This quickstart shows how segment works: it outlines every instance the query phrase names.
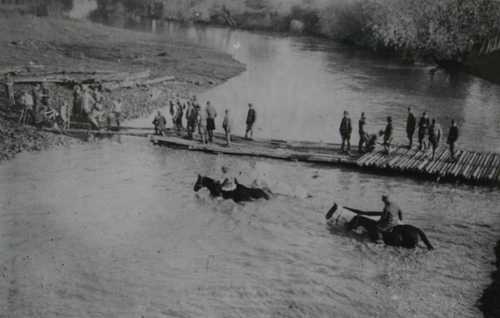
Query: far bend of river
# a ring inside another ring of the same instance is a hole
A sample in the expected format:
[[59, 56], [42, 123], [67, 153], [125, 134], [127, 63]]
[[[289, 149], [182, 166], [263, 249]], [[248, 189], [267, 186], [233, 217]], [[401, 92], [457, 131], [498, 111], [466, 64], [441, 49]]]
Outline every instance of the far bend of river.
[[[476, 304], [494, 269], [493, 248], [500, 231], [499, 212], [500, 200], [497, 189], [481, 188], [415, 181], [406, 178], [378, 176], [349, 170], [298, 163], [211, 155], [151, 146], [146, 139], [124, 137], [36, 153], [24, 153], [0, 165], [0, 317], [371, 317], [480, 317]], [[407, 67], [329, 42], [306, 38], [289, 38], [214, 28], [185, 28], [173, 24], [157, 30], [226, 50], [247, 64], [248, 71], [201, 96], [215, 101], [220, 112], [231, 104], [235, 116], [243, 116], [248, 100], [255, 103], [259, 112], [258, 135], [307, 139], [335, 140], [341, 111], [348, 108], [356, 119], [362, 109], [367, 112], [372, 130], [381, 128], [384, 116], [391, 113], [399, 123], [403, 121], [406, 106], [411, 103], [419, 113], [425, 108], [445, 122], [452, 116], [460, 119], [463, 130], [461, 145], [478, 149], [498, 149], [498, 89], [483, 81], [466, 77], [450, 83], [439, 75], [431, 82], [424, 67]], [[435, 251], [398, 249], [372, 243], [339, 229], [328, 229], [323, 216], [333, 203], [371, 210], [381, 208], [380, 195], [389, 193], [403, 208], [405, 221], [423, 229], [435, 247]], [[204, 191], [195, 196], [193, 186], [197, 174], [219, 176], [220, 165], [227, 165], [243, 184], [263, 175], [280, 185], [283, 195], [244, 205], [210, 199]], [[309, 192], [312, 197], [292, 197], [291, 193]]]
[[[248, 102], [254, 103], [258, 113], [257, 136], [299, 140], [318, 140], [340, 142], [338, 128], [344, 110], [349, 111], [353, 121], [353, 143], [358, 144], [357, 123], [362, 111], [367, 115], [367, 128], [369, 132], [376, 132], [384, 128], [387, 116], [392, 116], [394, 123], [396, 143], [406, 143], [405, 126], [408, 106], [412, 107], [418, 119], [424, 110], [442, 126], [445, 141], [452, 117], [457, 120], [461, 129], [459, 147], [484, 151], [500, 151], [500, 86], [465, 74], [451, 77], [439, 71], [432, 79], [429, 73], [430, 66], [421, 65], [407, 66], [390, 59], [378, 57], [372, 53], [326, 40], [307, 37], [290, 37], [204, 26], [187, 26], [176, 23], [158, 22], [154, 31], [169, 37], [187, 39], [195, 43], [227, 52], [247, 66], [247, 71], [200, 96], [201, 103], [210, 100], [218, 108], [220, 129], [224, 108], [230, 108], [235, 121], [237, 134], [243, 134]], [[151, 31], [151, 24], [135, 25], [116, 20], [114, 25], [147, 31]]]

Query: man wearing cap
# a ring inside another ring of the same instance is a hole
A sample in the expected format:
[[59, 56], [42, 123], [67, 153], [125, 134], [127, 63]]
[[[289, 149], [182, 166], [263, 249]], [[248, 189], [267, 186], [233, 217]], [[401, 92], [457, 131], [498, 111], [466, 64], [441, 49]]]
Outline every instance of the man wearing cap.
[[341, 151], [344, 152], [346, 144], [347, 144], [347, 152], [351, 151], [350, 150], [350, 140], [352, 131], [352, 127], [351, 120], [349, 117], [349, 113], [346, 111], [344, 111], [344, 116], [341, 122], [340, 128], [339, 129], [342, 141]]
[[402, 215], [402, 211], [400, 207], [390, 199], [388, 195], [382, 195], [382, 202], [384, 203], [384, 207], [382, 212], [371, 212], [363, 211], [346, 207], [345, 208], [360, 215], [369, 216], [381, 216], [377, 223], [377, 228], [382, 232], [386, 232], [391, 230], [395, 226], [399, 224], [403, 219]]

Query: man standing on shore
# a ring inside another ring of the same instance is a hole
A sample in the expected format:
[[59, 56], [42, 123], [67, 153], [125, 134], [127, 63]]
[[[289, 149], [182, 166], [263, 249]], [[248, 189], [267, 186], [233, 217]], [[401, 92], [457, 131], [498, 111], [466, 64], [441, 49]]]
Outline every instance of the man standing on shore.
[[459, 130], [454, 120], [451, 121], [451, 126], [449, 130], [447, 142], [448, 143], [452, 159], [455, 160], [455, 143], [458, 139], [459, 135]]
[[407, 119], [406, 128], [407, 136], [409, 140], [409, 149], [411, 149], [413, 144], [413, 138], [416, 126], [416, 119], [413, 113], [412, 112], [410, 106], [408, 109], [408, 115]]
[[349, 117], [349, 113], [346, 111], [344, 111], [344, 116], [341, 122], [340, 128], [339, 129], [342, 141], [341, 151], [344, 152], [346, 144], [347, 144], [347, 152], [351, 151], [350, 150], [350, 140], [352, 131], [352, 127], [351, 120]]
[[206, 127], [208, 134], [208, 140], [209, 142], [213, 142], [213, 132], [215, 129], [215, 118], [217, 117], [217, 113], [215, 107], [209, 102], [211, 101], [207, 101], [207, 105], [206, 109], [207, 115]]
[[5, 88], [8, 98], [8, 105], [9, 107], [13, 107], [15, 104], [15, 97], [14, 86], [14, 82], [10, 73], [6, 73], [5, 76]]
[[365, 114], [363, 111], [361, 114], [361, 117], [358, 123], [359, 136], [358, 151], [360, 153], [364, 152], [363, 151], [363, 146], [366, 145], [367, 135], [367, 134], [365, 130], [366, 120]]
[[250, 135], [250, 139], [254, 138], [253, 137], [253, 126], [256, 120], [256, 112], [251, 103], [248, 104], [249, 109], [247, 114], [246, 123], [246, 128], [245, 139], [248, 139], [249, 137], [248, 136]]
[[162, 115], [160, 111], [158, 111], [153, 121], [153, 123], [155, 131], [155, 135], [163, 135], [166, 130], [166, 118]]

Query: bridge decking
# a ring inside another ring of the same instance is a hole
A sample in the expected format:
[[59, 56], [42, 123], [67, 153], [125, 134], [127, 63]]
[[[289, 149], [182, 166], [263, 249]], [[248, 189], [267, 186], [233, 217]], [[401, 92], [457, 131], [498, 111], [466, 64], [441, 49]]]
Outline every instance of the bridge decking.
[[84, 136], [93, 135], [97, 137], [102, 136], [124, 135], [140, 137], [149, 137], [154, 144], [164, 145], [189, 150], [217, 154], [224, 154], [238, 156], [247, 156], [330, 165], [335, 166], [343, 166], [358, 170], [362, 170], [389, 175], [399, 175], [436, 181], [459, 182], [478, 185], [500, 186], [500, 153], [468, 151], [460, 149], [456, 151], [456, 160], [451, 160], [449, 150], [445, 145], [437, 149], [434, 160], [430, 150], [426, 151], [399, 146], [394, 147], [390, 155], [386, 155], [382, 149], [361, 155], [356, 151], [347, 154], [340, 151], [340, 145], [332, 143], [301, 141], [288, 141], [272, 139], [260, 139], [248, 140], [238, 136], [233, 136], [231, 147], [226, 147], [223, 134], [215, 133], [214, 143], [206, 145], [201, 144], [198, 140], [191, 140], [178, 136], [173, 129], [168, 129], [165, 136], [152, 136], [149, 129], [139, 128], [129, 128], [118, 131], [94, 131], [82, 129], [69, 129], [65, 131], [46, 129], [48, 131], [76, 136]]
[[385, 174], [400, 175], [437, 181], [443, 181], [460, 182], [481, 185], [495, 185], [500, 186], [500, 154], [487, 152], [480, 152], [461, 150], [456, 150], [456, 159], [452, 161], [448, 148], [444, 146], [439, 147], [433, 160], [431, 150], [420, 151], [416, 148], [409, 149], [401, 146], [396, 146], [388, 156], [383, 150], [377, 150], [360, 156], [355, 150], [350, 154], [341, 153], [339, 144], [307, 142], [289, 142], [278, 140], [258, 140], [248, 141], [240, 137], [234, 137], [232, 147], [227, 147], [223, 144], [221, 136], [217, 136], [214, 144], [204, 145], [199, 142], [173, 136], [150, 136], [153, 143], [210, 153], [259, 157], [332, 165], [347, 166], [352, 168]]

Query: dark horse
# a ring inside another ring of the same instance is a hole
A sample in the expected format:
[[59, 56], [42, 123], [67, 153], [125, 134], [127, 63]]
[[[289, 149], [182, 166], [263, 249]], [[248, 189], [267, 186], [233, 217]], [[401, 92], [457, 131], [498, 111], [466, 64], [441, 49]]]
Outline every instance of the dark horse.
[[194, 186], [194, 191], [197, 192], [204, 187], [208, 189], [212, 197], [222, 197], [225, 199], [231, 199], [237, 203], [247, 201], [251, 201], [257, 199], [263, 198], [267, 200], [271, 197], [266, 192], [261, 189], [257, 188], [253, 188], [247, 187], [241, 184], [235, 179], [236, 187], [234, 190], [228, 191], [224, 191], [220, 182], [205, 176], [198, 175], [197, 181]]
[[[419, 237], [430, 251], [433, 247], [422, 230], [412, 225], [397, 225], [393, 227], [388, 231], [380, 231], [377, 225], [377, 221], [360, 215], [355, 215], [346, 225], [346, 227], [349, 231], [354, 230], [359, 227], [363, 227], [367, 232], [369, 238], [374, 242], [378, 241], [381, 233], [384, 243], [388, 245], [407, 248], [414, 248], [418, 245]], [[336, 203], [328, 212], [326, 215], [327, 220], [331, 218], [338, 208]]]

